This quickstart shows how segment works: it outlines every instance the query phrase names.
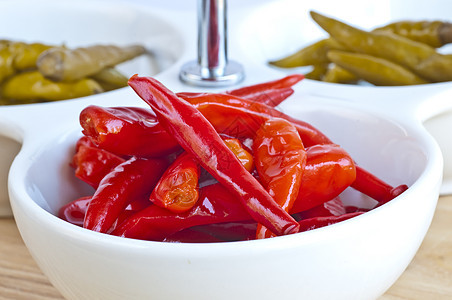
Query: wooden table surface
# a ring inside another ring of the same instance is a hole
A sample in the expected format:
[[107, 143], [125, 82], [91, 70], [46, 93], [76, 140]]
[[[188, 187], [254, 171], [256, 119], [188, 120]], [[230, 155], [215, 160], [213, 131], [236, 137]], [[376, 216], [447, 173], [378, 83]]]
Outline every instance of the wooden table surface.
[[[452, 196], [446, 196], [439, 199], [437, 210], [431, 226], [427, 235], [416, 256], [406, 270], [399, 279], [379, 300], [398, 300], [402, 299], [417, 300], [433, 299], [438, 300], [452, 299]], [[53, 287], [37, 266], [31, 257], [20, 236], [12, 218], [0, 219], [0, 299], [31, 300], [63, 299], [59, 292]]]

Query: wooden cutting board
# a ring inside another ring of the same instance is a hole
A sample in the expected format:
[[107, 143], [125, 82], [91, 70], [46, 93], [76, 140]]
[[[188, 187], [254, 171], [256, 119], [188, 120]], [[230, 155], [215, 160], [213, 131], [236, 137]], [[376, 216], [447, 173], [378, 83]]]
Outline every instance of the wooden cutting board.
[[[379, 300], [444, 300], [452, 300], [452, 196], [446, 196], [439, 199], [437, 210], [431, 226], [427, 235], [417, 254], [409, 266], [399, 279]], [[20, 236], [12, 218], [0, 219], [0, 299], [31, 300], [63, 299], [59, 292], [53, 287], [37, 266], [31, 257]]]

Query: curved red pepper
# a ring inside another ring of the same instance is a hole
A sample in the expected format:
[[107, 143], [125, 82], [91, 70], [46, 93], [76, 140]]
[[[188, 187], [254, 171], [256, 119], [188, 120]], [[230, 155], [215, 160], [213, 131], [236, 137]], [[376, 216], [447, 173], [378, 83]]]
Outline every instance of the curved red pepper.
[[78, 226], [83, 226], [84, 219], [86, 214], [86, 211], [93, 196], [86, 196], [75, 200], [65, 205], [60, 208], [58, 213], [58, 217], [68, 222]]
[[307, 210], [301, 212], [297, 214], [296, 219], [299, 220], [312, 218], [316, 217], [333, 216], [337, 216], [342, 215], [348, 213], [347, 209], [344, 205], [340, 197], [338, 196], [331, 200], [325, 202], [319, 205]]
[[171, 235], [184, 229], [199, 225], [235, 221], [251, 218], [241, 204], [228, 190], [220, 184], [215, 184], [200, 188], [198, 202], [188, 211], [180, 213], [175, 213], [156, 205], [152, 205], [136, 213], [122, 223], [111, 234], [129, 238], [161, 241]]
[[179, 148], [177, 143], [166, 131], [157, 120], [156, 116], [148, 109], [137, 107], [103, 107], [91, 105], [83, 109], [80, 115], [80, 123], [83, 129], [82, 133], [90, 138], [97, 146], [120, 156], [156, 157], [168, 154]]
[[206, 118], [193, 106], [179, 98], [154, 78], [134, 76], [129, 79], [129, 84], [144, 101], [148, 103], [157, 115], [158, 119], [167, 130], [179, 143], [186, 151], [198, 159], [202, 167], [226, 187], [231, 190], [247, 209], [249, 213], [257, 222], [261, 223], [277, 235], [289, 234], [298, 232], [298, 223], [286, 212], [280, 207], [276, 203], [260, 184], [243, 166], [233, 153], [224, 143], [221, 138]]
[[[299, 194], [303, 172], [306, 164], [306, 151], [295, 127], [289, 122], [283, 119], [275, 118], [265, 122], [257, 132], [256, 137], [253, 142], [253, 151], [255, 159], [256, 170], [263, 185], [275, 200], [285, 211], [289, 211], [292, 207]], [[256, 235], [257, 238], [267, 238], [275, 236], [263, 226], [258, 223]]]
[[216, 102], [217, 99], [225, 98], [236, 99], [244, 99], [268, 105], [272, 107], [275, 107], [291, 96], [294, 92], [293, 88], [287, 87], [288, 88], [274, 89], [265, 91], [261, 93], [253, 94], [246, 97], [240, 97], [229, 94], [221, 93], [195, 93], [185, 92], [177, 93], [176, 95], [181, 98], [193, 104], [197, 103], [210, 102]]
[[[293, 210], [298, 212], [307, 210], [322, 204], [336, 197], [354, 182], [356, 178], [356, 171], [354, 162], [347, 152], [338, 145], [330, 144], [324, 145], [317, 145], [307, 148], [307, 163], [305, 167], [301, 185], [302, 189], [298, 197], [293, 206]], [[315, 185], [315, 188], [303, 188], [303, 187]], [[328, 195], [326, 198], [324, 195]]]
[[167, 162], [161, 159], [143, 159], [133, 157], [119, 165], [111, 172], [103, 178], [94, 194], [87, 210], [84, 222], [84, 227], [91, 230], [101, 232], [107, 232], [121, 213], [133, 199], [140, 197], [140, 195], [149, 195], [166, 168]]
[[149, 198], [152, 203], [176, 213], [186, 211], [192, 208], [198, 199], [198, 184], [200, 173], [200, 168], [193, 156], [184, 152], [169, 166], [156, 185]]
[[[58, 213], [58, 217], [72, 224], [83, 227], [83, 225], [87, 210], [93, 196], [85, 196], [70, 202], [67, 204], [61, 207]], [[130, 202], [125, 209], [118, 218], [117, 223], [119, 224], [132, 214], [143, 209], [147, 207], [151, 204], [146, 197], [140, 197], [130, 201]]]
[[252, 220], [243, 221], [223, 223], [216, 223], [191, 227], [178, 232], [164, 239], [167, 242], [202, 243], [239, 241], [254, 240], [257, 226], [257, 223]]
[[254, 159], [252, 155], [246, 150], [238, 139], [232, 138], [225, 138], [223, 139], [226, 145], [235, 155], [236, 156], [247, 171], [252, 172], [254, 169]]
[[228, 91], [225, 93], [232, 95], [244, 98], [252, 98], [257, 96], [255, 95], [260, 95], [266, 92], [266, 91], [285, 88], [291, 87], [297, 83], [305, 78], [303, 74], [294, 74], [275, 80], [248, 86]]
[[408, 189], [408, 186], [404, 184], [394, 187], [388, 184], [379, 178], [369, 172], [358, 166], [357, 167], [357, 176], [356, 180], [352, 185], [352, 187], [379, 202], [379, 206], [393, 199]]
[[75, 173], [76, 177], [89, 184], [96, 189], [102, 179], [118, 165], [124, 162], [125, 159], [107, 151], [94, 146], [88, 146], [85, 144], [78, 144], [76, 154], [73, 156], [72, 165], [75, 169]]
[[347, 213], [342, 215], [336, 216], [327, 216], [315, 217], [299, 221], [300, 227], [300, 231], [307, 231], [327, 226], [355, 217], [364, 213], [365, 212], [356, 212], [352, 213]]

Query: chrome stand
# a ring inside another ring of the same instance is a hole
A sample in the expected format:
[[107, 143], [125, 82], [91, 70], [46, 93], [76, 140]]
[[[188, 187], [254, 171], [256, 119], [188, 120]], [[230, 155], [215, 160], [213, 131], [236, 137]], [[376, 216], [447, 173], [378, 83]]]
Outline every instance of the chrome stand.
[[180, 72], [180, 79], [185, 83], [198, 86], [215, 87], [222, 87], [232, 85], [238, 83], [244, 79], [244, 71], [242, 65], [233, 61], [228, 61], [227, 50], [227, 31], [226, 8], [226, 0], [198, 0], [198, 60], [189, 62], [183, 65]]

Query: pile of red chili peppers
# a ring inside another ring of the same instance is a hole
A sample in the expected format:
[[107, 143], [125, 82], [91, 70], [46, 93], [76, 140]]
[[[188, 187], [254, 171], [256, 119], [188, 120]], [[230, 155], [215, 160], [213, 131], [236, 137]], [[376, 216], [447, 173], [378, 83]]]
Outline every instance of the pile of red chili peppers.
[[347, 152], [310, 124], [286, 115], [274, 108], [294, 93], [292, 86], [303, 79], [303, 75], [292, 75], [276, 80], [221, 93], [173, 93], [155, 79], [134, 75], [128, 83], [151, 108], [87, 106], [80, 115], [83, 136], [78, 140], [72, 163], [76, 176], [94, 188], [93, 194], [73, 201], [60, 209], [59, 218], [91, 230], [123, 237], [157, 241], [212, 242], [258, 239], [296, 233], [329, 225], [365, 213], [366, 209], [345, 206], [339, 196], [346, 188], [351, 187], [373, 198], [380, 206], [407, 190], [407, 185], [392, 187], [356, 164]]

